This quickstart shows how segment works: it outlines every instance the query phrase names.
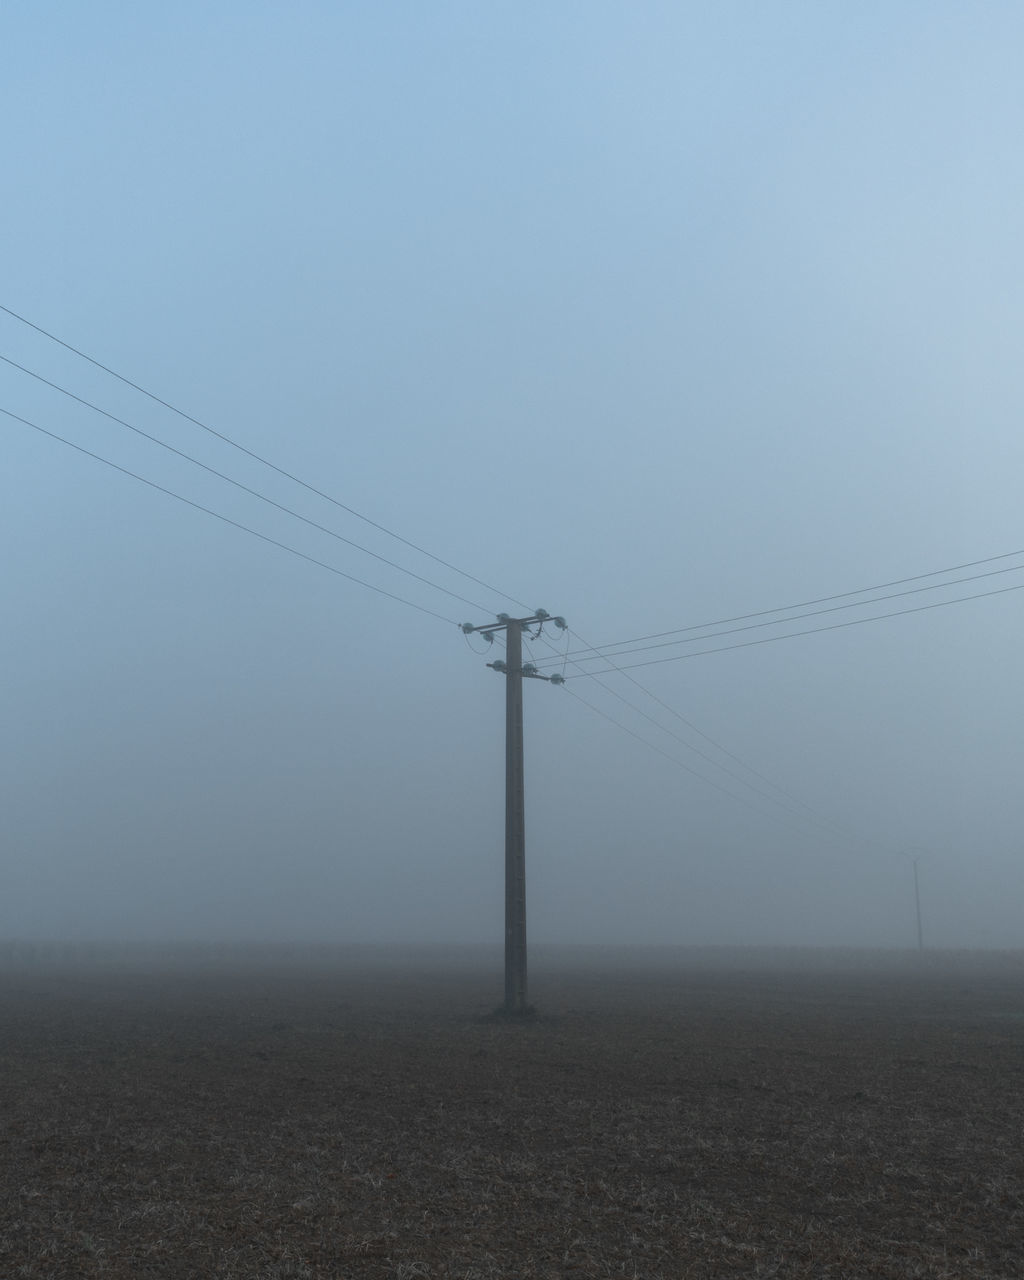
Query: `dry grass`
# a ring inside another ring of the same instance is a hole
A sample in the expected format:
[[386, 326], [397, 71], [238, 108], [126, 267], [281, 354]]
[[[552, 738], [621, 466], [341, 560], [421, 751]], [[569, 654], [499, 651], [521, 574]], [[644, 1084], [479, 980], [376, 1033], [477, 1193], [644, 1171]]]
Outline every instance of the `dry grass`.
[[1006, 1279], [1024, 1276], [1024, 971], [1011, 964], [1000, 969], [741, 973], [685, 967], [601, 973], [563, 968], [534, 977], [541, 1019], [513, 1026], [483, 1017], [501, 986], [498, 974], [434, 970], [418, 977], [371, 967], [143, 972], [9, 967], [0, 977], [3, 1220], [0, 1224], [0, 1277], [231, 1277], [274, 1280], [578, 1277], [714, 1277]]

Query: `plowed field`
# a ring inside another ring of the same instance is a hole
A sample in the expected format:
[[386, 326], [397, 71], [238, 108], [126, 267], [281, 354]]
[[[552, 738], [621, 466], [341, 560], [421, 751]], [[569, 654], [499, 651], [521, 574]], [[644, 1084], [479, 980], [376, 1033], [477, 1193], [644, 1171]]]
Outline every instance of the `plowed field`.
[[155, 957], [9, 957], [0, 975], [0, 1277], [112, 1277], [367, 1278], [641, 1277], [934, 1278], [1024, 1277], [1024, 958], [744, 954], [548, 954], [532, 972], [538, 1020], [515, 1024], [488, 1016], [502, 990], [495, 956], [327, 954], [216, 959], [216, 964]]

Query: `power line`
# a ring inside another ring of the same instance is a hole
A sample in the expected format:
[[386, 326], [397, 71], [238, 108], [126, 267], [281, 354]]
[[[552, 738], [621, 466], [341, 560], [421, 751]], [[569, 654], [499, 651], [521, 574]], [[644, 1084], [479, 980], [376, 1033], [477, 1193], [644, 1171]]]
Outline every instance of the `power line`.
[[[728, 795], [733, 795], [727, 789], [712, 781], [699, 772], [677, 760], [674, 756], [653, 744], [586, 700], [580, 694], [572, 693], [576, 698], [593, 711], [649, 747], [715, 788]], [[717, 768], [725, 768], [710, 757], [661, 724], [651, 716], [608, 685], [598, 678], [599, 673], [582, 672], [594, 677], [601, 688], [610, 693], [630, 709], [673, 738], [687, 748]], [[523, 643], [532, 660], [535, 656], [524, 633]], [[541, 636], [542, 641], [552, 647], [545, 637]], [[751, 786], [741, 778], [736, 779], [745, 785]], [[756, 794], [764, 795], [755, 788], [752, 788]], [[736, 778], [728, 769], [723, 770]], [[574, 667], [579, 665], [573, 662]], [[537, 640], [536, 636], [531, 638]]]
[[[641, 691], [645, 693], [663, 708], [729, 758], [810, 814], [816, 825], [824, 827], [838, 833], [845, 834], [832, 821], [776, 782], [713, 739], [674, 708], [643, 685], [628, 673], [631, 669], [654, 663], [639, 663], [620, 666], [614, 659], [626, 656], [632, 652], [642, 652], [646, 649], [626, 650], [618, 650], [610, 655], [604, 650], [616, 646], [605, 646], [601, 648], [589, 644], [577, 630], [575, 634], [586, 648], [559, 653], [552, 657], [540, 660], [540, 664], [549, 668], [561, 663], [564, 671], [564, 666], [568, 662], [582, 675], [587, 675], [597, 680], [601, 687], [618, 698], [633, 710], [640, 714], [702, 757], [745, 785], [750, 786], [748, 782], [706, 755], [665, 728], [619, 694], [599, 677], [610, 672], [585, 671], [579, 665], [580, 661], [593, 661], [595, 657], [603, 660], [612, 671], [623, 675]], [[988, 572], [983, 574], [969, 575], [961, 579], [953, 580], [905, 592], [894, 593], [890, 596], [880, 597], [834, 608], [758, 624], [754, 627], [742, 627], [719, 633], [722, 635], [790, 622], [803, 617], [812, 617], [846, 608], [853, 608], [877, 603], [884, 599], [892, 599], [919, 593], [926, 590], [934, 590], [1005, 573], [1019, 571], [1024, 566], [1017, 565], [1007, 568]], [[1024, 554], [1024, 552], [1018, 551], [985, 558], [966, 564], [902, 579], [892, 583], [879, 585], [897, 585], [904, 582], [919, 581], [925, 578], [947, 574], [958, 568], [967, 568], [990, 563]], [[679, 658], [695, 656], [699, 656], [703, 653], [711, 653], [744, 646], [736, 645], [717, 648], [696, 653], [675, 655]], [[757, 643], [766, 643], [768, 639], [783, 639], [793, 635], [811, 634], [816, 630], [826, 630], [835, 628], [818, 628], [768, 638]], [[675, 644], [696, 643], [712, 638], [714, 634], [700, 636], [674, 642]], [[834, 595], [823, 599], [839, 599], [879, 588], [864, 588], [861, 592], [851, 592]], [[896, 616], [900, 613], [913, 612], [920, 610], [903, 610], [881, 615], [880, 618]], [[761, 613], [744, 615], [742, 617], [760, 617], [775, 611], [766, 610]], [[958, 603], [957, 599], [928, 606], [926, 608], [939, 607], [940, 604]], [[984, 595], [1000, 593], [981, 593], [965, 599], [980, 598]], [[750, 787], [756, 794], [765, 794], [755, 787]], [[663, 645], [653, 645], [646, 648], [667, 647]], [[665, 632], [660, 635], [678, 634], [678, 632]], [[869, 621], [881, 619], [862, 619], [854, 621]], [[672, 661], [676, 658], [667, 658], [660, 661]], [[704, 624], [705, 628], [716, 624]], [[685, 630], [697, 630], [697, 626]], [[801, 606], [793, 605], [788, 608], [797, 608]], [[852, 622], [839, 625], [854, 625]], [[594, 658], [586, 657], [593, 653]], [[622, 645], [630, 642], [618, 642]], [[574, 675], [567, 679], [576, 679]]]
[[436, 563], [500, 597], [530, 609], [527, 605], [420, 546], [307, 482], [171, 403], [165, 400], [79, 349], [9, 308], [0, 303], [1, 311], [163, 407], [273, 471], [379, 531], [409, 547]]
[[[528, 608], [524, 603], [436, 555], [312, 485], [165, 400], [0, 303], [0, 310], [141, 394], [285, 478], [445, 568], [499, 596]], [[312, 527], [453, 598], [477, 608], [483, 607], [380, 555], [310, 519], [89, 402], [2, 355], [5, 362], [98, 413]], [[146, 485], [347, 580], [445, 622], [456, 624], [450, 619], [367, 582], [172, 491], [5, 409], [0, 412]], [[607, 691], [717, 769], [721, 769], [759, 797], [780, 803], [688, 742], [600, 681]], [[643, 692], [722, 753], [784, 795], [788, 793], [709, 736], [633, 678], [627, 677]], [[742, 799], [648, 742], [647, 745], [695, 776], [733, 799]], [[595, 707], [590, 708], [642, 742], [647, 741]], [[605, 660], [615, 671], [625, 671], [605, 656]], [[559, 654], [564, 667], [569, 653]], [[811, 809], [791, 795], [793, 801]], [[574, 693], [579, 701], [587, 701]]]
[[[749, 805], [753, 803], [748, 796], [736, 793], [704, 775], [665, 750], [620, 722], [566, 685], [566, 691], [594, 713], [600, 716], [617, 728], [673, 764], [735, 801]], [[796, 829], [791, 821], [771, 811], [755, 806], [762, 816], [791, 829]], [[834, 844], [842, 846], [843, 842], [836, 834], [827, 831], [825, 834]], [[791, 810], [784, 811], [791, 816]]]
[[[602, 679], [599, 673], [583, 673], [593, 675], [597, 683], [606, 691], [643, 718], [713, 767], [719, 769], [729, 777], [762, 798], [777, 805], [785, 811], [796, 816], [803, 817], [776, 797], [756, 786], [734, 770], [716, 760], [710, 755], [694, 745], [627, 699]], [[714, 741], [678, 713], [674, 713], [686, 724], [702, 737], [710, 741]], [[715, 742], [716, 747], [731, 758], [739, 759]], [[744, 768], [750, 768], [740, 761]], [[756, 774], [754, 769], [749, 771]]]
[[[788, 605], [719, 619], [707, 622], [607, 643], [598, 651], [588, 646], [585, 650], [576, 651], [576, 655], [594, 651], [599, 652], [609, 649], [619, 649], [623, 646], [637, 644], [694, 631], [706, 631], [712, 627], [723, 626], [780, 613], [786, 613], [820, 604], [828, 604], [834, 601], [923, 580], [927, 578], [941, 576], [1007, 559], [1024, 556], [1024, 549], [1020, 549], [882, 583], [860, 589], [838, 593]], [[859, 603], [865, 605], [876, 602], [868, 600]], [[937, 584], [937, 589], [952, 584]], [[854, 608], [860, 605], [855, 603], [845, 607]], [[696, 637], [697, 642], [708, 637]], [[779, 618], [779, 623], [788, 620]]]
[[[664, 641], [654, 644], [623, 649], [610, 646], [591, 650], [597, 657], [609, 662], [612, 657], [620, 657], [667, 647], [699, 643], [715, 638], [775, 626], [780, 626], [803, 619], [866, 606], [930, 591], [941, 590], [952, 586], [1014, 572], [1024, 571], [1024, 565], [1015, 565], [1004, 568], [966, 576], [940, 583], [875, 597], [869, 600], [817, 610], [765, 622], [761, 622], [673, 641]], [[584, 657], [584, 651], [576, 651], [580, 661], [592, 661], [596, 659]], [[610, 647], [616, 650], [611, 655], [604, 651]]]
[[[156, 436], [86, 400], [67, 388], [49, 379], [6, 356], [0, 354], [0, 359], [12, 367], [91, 410], [122, 426], [143, 438], [241, 490], [298, 519], [310, 526], [333, 537], [346, 544], [369, 555], [385, 564], [454, 598], [475, 608], [483, 610], [484, 606], [458, 595], [414, 572], [372, 551], [282, 504], [259, 491], [204, 463], [188, 453], [173, 446]], [[631, 703], [615, 690], [604, 684], [604, 686], [609, 692], [637, 713], [668, 734], [714, 767], [721, 769], [743, 785], [751, 786], [749, 782], [727, 768], [671, 730], [667, 729], [641, 709]], [[733, 758], [745, 768], [751, 768], [693, 725], [677, 712], [672, 712], [693, 731], [697, 733], [725, 754]], [[768, 799], [774, 799], [753, 786], [752, 789], [756, 793]], [[643, 689], [639, 682], [632, 680], [637, 687]], [[77, 354], [83, 355], [74, 348], [69, 348]], [[100, 365], [106, 372], [113, 372]], [[60, 342], [60, 339], [53, 338], [54, 341]], [[134, 388], [137, 384], [130, 383]], [[0, 308], [8, 312], [7, 308]], [[756, 774], [756, 770], [749, 770]]]
[[[62, 386], [6, 356], [0, 355], [0, 360], [95, 412], [206, 471], [220, 479], [317, 529], [403, 573], [475, 608], [484, 609], [480, 605], [448, 590], [343, 536], [276, 501], [268, 496], [236, 480], [222, 472], [202, 462], [184, 451], [180, 450], [150, 433], [86, 400]], [[33, 423], [3, 410], [7, 414], [29, 426], [133, 478], [211, 515], [283, 549], [287, 550], [363, 586], [406, 604], [412, 603], [358, 579], [282, 543], [223, 516], [202, 505], [185, 498], [171, 490], [146, 479], [124, 468]], [[249, 450], [150, 392], [28, 320], [0, 304], [0, 309], [107, 373], [156, 402], [262, 463], [320, 496], [334, 502], [329, 496], [310, 486]], [[744, 779], [686, 741], [673, 731], [666, 729], [651, 717], [608, 686], [604, 686], [607, 690], [637, 713], [674, 738], [714, 767], [723, 769], [728, 775], [766, 799], [772, 799]], [[679, 713], [667, 708], [685, 724], [721, 751], [735, 760], [753, 773], [757, 773], [730, 752], [694, 726]], [[403, 542], [463, 576], [475, 581], [499, 595], [505, 595], [491, 586], [459, 570], [405, 539], [398, 538]], [[389, 530], [340, 503], [334, 504], [394, 537], [399, 537]], [[451, 621], [420, 606], [411, 606], [446, 621]], [[634, 680], [639, 688], [644, 689]]]
[[[806, 810], [806, 815], [795, 811], [777, 797], [768, 793], [688, 741], [653, 717], [599, 677], [602, 673], [584, 671], [576, 661], [569, 660], [582, 674], [591, 676], [605, 690], [635, 713], [672, 738], [700, 758], [764, 800], [776, 805], [791, 816], [807, 822], [835, 837], [847, 834], [810, 806], [764, 775], [716, 741], [681, 714], [654, 694], [633, 677], [626, 674], [627, 679], [700, 737], [750, 773], [777, 791], [788, 800]], [[606, 659], [614, 671], [625, 673], [610, 660]], [[709, 782], [700, 771], [690, 770], [699, 778]], [[542, 634], [541, 641], [553, 647]], [[641, 741], [652, 745], [639, 735], [634, 735]], [[606, 717], [614, 724], [620, 724], [611, 717]], [[666, 758], [676, 760], [666, 752]], [[584, 639], [579, 633], [575, 632], [580, 640]], [[719, 788], [731, 795], [727, 788]], [[597, 708], [591, 708], [604, 716]]]
[[88, 401], [69, 390], [0, 353], [1, 361], [85, 407], [246, 493], [390, 567], [463, 603], [482, 610], [482, 606], [385, 557], [288, 507], [265, 494], [235, 479], [137, 426]]
[[[598, 685], [630, 709], [712, 766], [721, 770], [740, 784], [749, 788], [759, 795], [775, 803], [779, 802], [709, 755], [660, 722], [600, 678], [601, 673], [591, 672], [582, 672], [593, 677]], [[728, 756], [733, 755], [704, 733], [679, 713], [672, 711], [689, 728]], [[644, 692], [648, 692], [634, 678], [626, 676], [630, 681]], [[662, 703], [669, 711], [673, 710]]]
[[[483, 606], [458, 595], [401, 566], [289, 508], [266, 495], [238, 481], [140, 428], [88, 401], [60, 385], [8, 357], [0, 355], [0, 360], [95, 412], [206, 471], [220, 479], [317, 529], [398, 570], [475, 608], [483, 609]], [[359, 518], [452, 570], [501, 596], [506, 594], [467, 574], [437, 557], [431, 555], [418, 545], [400, 537], [385, 527], [365, 517], [351, 508], [338, 502], [326, 494], [273, 464], [269, 461], [159, 397], [68, 343], [0, 303], [0, 309], [20, 322], [25, 324], [106, 373], [221, 440], [317, 495], [330, 501], [347, 512]], [[411, 603], [340, 571], [281, 543], [205, 507], [135, 473], [42, 427], [6, 410], [0, 410], [9, 416], [46, 435], [133, 478], [211, 515], [283, 549], [288, 550], [314, 563], [338, 573], [352, 581], [407, 604]], [[614, 690], [608, 689], [617, 697], [656, 726], [667, 732], [682, 744], [716, 767], [723, 768], [717, 762], [670, 730], [666, 730], [655, 720], [640, 709], [635, 707]], [[731, 774], [744, 785], [751, 785], [737, 775]], [[422, 610], [436, 617], [442, 617], [429, 610]], [[754, 788], [756, 794], [765, 794]]]
[[[872, 622], [936, 609], [959, 603], [983, 599], [1024, 589], [1024, 583], [970, 595], [859, 619], [854, 619], [822, 627], [814, 628], [728, 645], [629, 664], [616, 669], [624, 672], [646, 666], [662, 664], [731, 650], [757, 646], [783, 640], [860, 625]], [[567, 679], [577, 679], [594, 673], [582, 672], [580, 676], [567, 677]]]
[[[616, 673], [623, 674], [629, 682], [677, 719], [689, 729], [748, 772], [811, 815], [816, 825], [823, 825], [834, 828], [834, 824], [809, 805], [718, 742], [632, 676], [609, 657], [601, 653], [602, 657]], [[658, 726], [706, 760], [758, 794], [764, 795], [775, 803], [780, 803], [775, 797], [768, 796], [732, 770], [723, 765], [659, 724]], [[598, 678], [598, 683], [623, 701], [620, 694]], [[575, 633], [585, 645], [586, 641], [579, 632]], [[583, 673], [593, 675], [596, 679], [601, 673]], [[641, 711], [639, 713], [649, 719], [653, 719]]]
[[214, 518], [347, 580], [374, 592], [446, 623], [457, 626], [455, 621], [359, 578], [254, 529], [134, 472], [7, 409], [0, 407], [0, 413], [111, 468]]
[[[336, 499], [329, 494], [302, 480], [297, 476], [287, 471], [229, 437], [156, 395], [80, 350], [7, 307], [0, 304], [0, 310], [69, 351], [153, 401], [222, 441], [284, 477], [299, 485], [312, 493], [367, 524], [393, 538], [449, 570], [506, 599], [512, 600], [526, 608], [530, 607], [523, 602], [498, 590], [490, 584], [468, 573], [447, 561], [431, 553], [416, 543], [399, 535], [392, 530], [366, 516]], [[194, 458], [159, 439], [93, 405], [54, 383], [4, 357], [0, 357], [0, 359], [6, 359], [7, 363], [46, 384], [95, 411], [122, 425], [166, 449], [189, 461], [240, 489], [274, 506], [280, 510], [329, 535], [369, 555], [396, 570], [403, 573], [475, 608], [483, 607], [447, 589], [384, 557], [379, 555], [326, 527], [277, 502], [256, 490], [252, 489]], [[432, 611], [415, 604], [400, 597], [363, 581], [334, 567], [296, 550], [286, 544], [279, 542], [243, 525], [188, 499], [182, 497], [176, 493], [123, 468], [96, 454], [56, 435], [3, 409], [3, 412], [55, 439], [126, 474], [146, 484], [186, 503], [244, 531], [249, 532], [265, 541], [277, 546], [343, 577], [387, 597], [409, 605], [419, 611], [447, 622], [452, 621]], [[811, 809], [796, 797], [792, 796], [781, 787], [738, 757], [690, 722], [677, 711], [648, 690], [631, 677], [627, 676], [641, 691], [646, 693], [662, 706], [667, 711], [725, 755], [734, 761], [753, 775], [812, 813]], [[717, 768], [721, 769], [737, 781], [751, 790], [757, 795], [770, 800], [774, 803], [780, 803], [773, 797], [769, 796], [726, 767], [686, 741], [630, 702], [617, 692], [604, 683], [599, 681], [605, 689], [664, 732], [668, 733], [680, 743]], [[631, 664], [627, 667], [620, 667], [610, 659], [616, 657], [626, 656], [630, 653], [645, 651], [640, 649], [628, 650], [622, 650], [622, 645], [634, 643], [634, 641], [623, 641], [614, 646], [606, 646], [616, 648], [616, 654], [609, 656], [589, 646], [585, 650], [577, 651], [577, 656], [581, 657], [583, 661], [593, 661], [586, 654], [593, 653], [603, 659], [614, 671], [623, 673], [632, 668], [645, 665], [652, 665], [652, 663], [643, 663]], [[855, 592], [846, 592], [797, 605], [785, 606], [787, 610], [801, 608], [811, 604], [822, 603], [837, 599], [841, 599], [879, 589], [879, 587], [861, 589]], [[717, 623], [709, 623], [702, 626], [693, 626], [679, 629], [673, 632], [664, 632], [645, 637], [640, 637], [639, 640], [653, 639], [668, 635], [679, 634], [683, 631], [698, 630], [706, 630], [709, 626], [721, 625]], [[941, 573], [947, 573], [953, 570], [940, 570], [929, 574], [917, 575], [913, 578], [900, 579], [890, 583], [880, 584], [880, 587], [899, 585], [904, 582], [915, 581], [925, 577], [936, 576]], [[742, 615], [736, 618], [722, 620], [723, 624], [728, 622], [737, 621], [766, 616], [784, 610], [765, 610], [757, 613]], [[854, 621], [831, 627], [817, 628], [810, 631], [791, 633], [792, 635], [811, 634], [815, 630], [826, 630], [837, 629], [838, 626], [855, 625]], [[563, 665], [572, 657], [567, 653], [559, 654], [555, 660], [549, 659], [541, 660], [549, 665], [554, 661], [561, 661]], [[785, 622], [798, 620], [798, 617], [784, 619], [778, 619], [774, 622], [758, 624], [763, 626], [780, 625]], [[900, 613], [915, 612], [922, 610], [904, 610], [882, 615], [881, 618], [896, 616]], [[580, 670], [581, 675], [585, 674], [597, 677], [600, 673], [582, 671], [577, 662], [573, 660], [573, 666]], [[989, 561], [977, 561], [965, 566], [955, 566], [956, 569], [970, 567], [976, 564], [986, 563]], [[779, 639], [788, 637], [778, 636], [750, 643], [765, 643], [770, 639]], [[1002, 559], [1019, 553], [1008, 553], [1004, 557], [991, 557], [990, 560]], [[695, 640], [704, 640], [714, 638], [711, 636], [694, 637]], [[736, 645], [734, 646], [722, 646], [721, 649], [744, 647], [744, 645]], [[690, 656], [701, 656], [697, 653], [692, 654], [676, 655], [677, 657]], [[877, 603], [877, 600], [859, 602], [863, 604]], [[701, 652], [719, 652], [719, 648]], [[895, 593], [899, 595], [913, 594], [913, 592]], [[955, 583], [938, 584], [942, 586], [956, 585]], [[856, 621], [871, 621], [880, 619], [862, 619]], [[667, 658], [659, 661], [672, 661], [676, 658]], [[849, 605], [842, 608], [860, 607], [857, 605]], [[736, 630], [748, 630], [753, 628], [736, 628]], [[981, 598], [979, 596], [972, 596], [965, 599]], [[998, 591], [982, 594], [1000, 594]], [[821, 613], [834, 611], [832, 610], [820, 610]], [[975, 580], [972, 578], [966, 578], [961, 581]], [[818, 616], [815, 614], [807, 614], [802, 616]], [[924, 608], [938, 607], [938, 605], [932, 605]], [[954, 603], [958, 601], [948, 601], [943, 603]], [[678, 641], [674, 643], [688, 643], [685, 641]], [[974, 575], [979, 577], [992, 575]], [[1008, 572], [1013, 570], [1004, 570], [1000, 572]], [[723, 632], [722, 634], [731, 634], [731, 632]], [[652, 648], [665, 646], [648, 646]], [[921, 588], [924, 590], [936, 588]], [[896, 598], [894, 596], [881, 598]], [[726, 795], [732, 793], [726, 791]], [[603, 711], [598, 713], [604, 715]], [[698, 777], [703, 776], [697, 773]]]
[[634, 731], [565, 685], [566, 691], [590, 710], [674, 764], [723, 794], [742, 802], [745, 798], [738, 795], [679, 760], [671, 754]]

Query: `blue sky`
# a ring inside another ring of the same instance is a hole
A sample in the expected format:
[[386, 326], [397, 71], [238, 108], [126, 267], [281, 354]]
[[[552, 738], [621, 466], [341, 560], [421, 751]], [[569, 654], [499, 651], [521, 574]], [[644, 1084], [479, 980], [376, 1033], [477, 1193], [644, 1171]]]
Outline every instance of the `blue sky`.
[[[527, 602], [565, 615], [587, 644], [600, 644], [856, 589], [1021, 548], [1022, 89], [1018, 65], [1024, 18], [1014, 4], [177, 5], [8, 4], [0, 80], [4, 177], [2, 304], [364, 515], [497, 589], [481, 588], [262, 466], [0, 312], [0, 354], [472, 603], [455, 600], [248, 496], [12, 368], [0, 365], [2, 407], [257, 531], [443, 616], [441, 622], [299, 560], [5, 418], [0, 516], [6, 547], [4, 812], [10, 876], [0, 927], [7, 934], [483, 940], [501, 935], [503, 688], [453, 625]], [[920, 850], [927, 928], [938, 945], [1020, 946], [1019, 595], [1014, 592], [946, 609], [633, 671], [659, 703], [617, 674], [527, 689], [528, 870], [532, 935], [543, 940], [911, 943], [909, 848]], [[761, 789], [777, 782], [799, 814], [786, 813], [664, 731], [668, 729]], [[737, 796], [724, 794], [576, 702], [571, 691]], [[1013, 572], [935, 598], [1016, 584]], [[694, 735], [667, 705], [733, 754]]]

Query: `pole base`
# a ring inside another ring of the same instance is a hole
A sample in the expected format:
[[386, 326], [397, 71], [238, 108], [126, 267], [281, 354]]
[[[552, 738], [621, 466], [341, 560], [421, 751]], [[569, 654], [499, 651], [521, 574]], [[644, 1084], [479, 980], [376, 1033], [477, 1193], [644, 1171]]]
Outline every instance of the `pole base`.
[[519, 1022], [532, 1022], [538, 1020], [539, 1014], [535, 1006], [527, 1004], [522, 1006], [514, 1006], [500, 1005], [493, 1012], [492, 1019]]

